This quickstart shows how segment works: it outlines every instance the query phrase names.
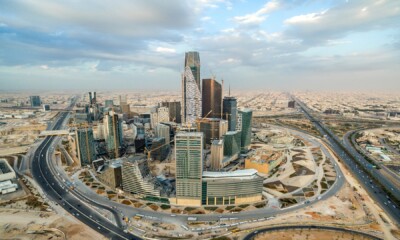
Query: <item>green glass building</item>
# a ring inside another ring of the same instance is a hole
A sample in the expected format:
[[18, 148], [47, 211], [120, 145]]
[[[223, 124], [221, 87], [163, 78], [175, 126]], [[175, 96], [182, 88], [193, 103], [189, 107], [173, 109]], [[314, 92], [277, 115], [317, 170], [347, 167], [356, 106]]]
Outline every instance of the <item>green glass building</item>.
[[241, 145], [241, 132], [237, 131], [229, 131], [223, 136], [224, 144], [224, 156], [232, 157], [233, 156], [240, 153]]
[[239, 123], [241, 130], [241, 152], [247, 152], [250, 146], [251, 142], [251, 137], [252, 117], [252, 110], [250, 109], [244, 108], [246, 109], [239, 110], [238, 115], [240, 115], [241, 123]]
[[78, 158], [82, 167], [83, 166], [90, 164], [94, 161], [96, 157], [94, 143], [93, 132], [92, 128], [78, 128], [80, 129], [76, 129], [76, 145]]

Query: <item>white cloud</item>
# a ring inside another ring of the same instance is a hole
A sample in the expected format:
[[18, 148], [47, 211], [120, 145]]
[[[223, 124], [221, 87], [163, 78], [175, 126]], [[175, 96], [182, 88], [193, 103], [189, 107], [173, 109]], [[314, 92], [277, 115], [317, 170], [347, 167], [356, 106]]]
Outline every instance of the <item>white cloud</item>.
[[277, 0], [272, 0], [265, 4], [262, 8], [257, 11], [253, 13], [242, 16], [237, 16], [232, 19], [239, 24], [248, 25], [254, 25], [262, 23], [267, 18], [266, 14], [271, 12], [275, 10], [279, 7], [279, 4]]
[[313, 13], [302, 15], [295, 16], [285, 20], [284, 23], [289, 24], [293, 24], [310, 23], [315, 22], [320, 19], [324, 15], [326, 11], [324, 11], [320, 13]]
[[209, 16], [205, 16], [200, 19], [202, 21], [210, 21], [211, 19], [211, 17]]
[[40, 68], [44, 70], [48, 70], [49, 68], [49, 66], [47, 65], [41, 65]]
[[173, 48], [161, 47], [157, 47], [156, 50], [156, 52], [163, 53], [176, 53], [176, 50]]

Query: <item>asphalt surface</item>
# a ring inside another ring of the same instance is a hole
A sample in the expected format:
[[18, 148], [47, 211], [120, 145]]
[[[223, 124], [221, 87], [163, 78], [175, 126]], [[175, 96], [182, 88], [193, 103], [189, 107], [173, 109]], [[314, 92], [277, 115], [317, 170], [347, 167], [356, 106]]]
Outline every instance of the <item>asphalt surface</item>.
[[[59, 205], [82, 222], [93, 229], [110, 239], [142, 239], [125, 232], [124, 232], [121, 220], [118, 216], [118, 213], [110, 207], [91, 201], [91, 199], [85, 197], [73, 191], [62, 181], [58, 179], [50, 160], [52, 144], [56, 139], [58, 137], [50, 136], [44, 139], [35, 152], [32, 163], [32, 174], [37, 183], [40, 185], [48, 199]], [[112, 211], [116, 216], [117, 226], [97, 212], [94, 207]], [[65, 112], [60, 114], [53, 128], [54, 129], [60, 129], [63, 122], [69, 113]]]
[[319, 230], [324, 230], [337, 231], [351, 233], [359, 235], [361, 235], [368, 238], [369, 239], [374, 239], [378, 240], [382, 239], [375, 236], [361, 232], [356, 231], [348, 229], [340, 228], [336, 227], [324, 226], [312, 225], [308, 225], [306, 226], [284, 226], [272, 227], [258, 230], [251, 233], [242, 239], [246, 240], [250, 240], [254, 239], [254, 237], [261, 233], [273, 231], [292, 230], [304, 229]]
[[[343, 145], [340, 139], [339, 139], [326, 127], [319, 121], [310, 114], [308, 108], [300, 101], [294, 98], [294, 99], [301, 108], [307, 117], [314, 125], [320, 133], [324, 136], [338, 156], [342, 159], [352, 173], [366, 190], [369, 194], [395, 222], [398, 224], [400, 223], [400, 211], [399, 207], [393, 203], [393, 199], [385, 194], [383, 190], [383, 185], [389, 191], [391, 191], [396, 197], [399, 193], [399, 189], [393, 187], [392, 183], [382, 176], [377, 169], [371, 167], [369, 163], [357, 152], [353, 149], [349, 148], [347, 144]], [[369, 174], [376, 176], [379, 182], [369, 176]]]

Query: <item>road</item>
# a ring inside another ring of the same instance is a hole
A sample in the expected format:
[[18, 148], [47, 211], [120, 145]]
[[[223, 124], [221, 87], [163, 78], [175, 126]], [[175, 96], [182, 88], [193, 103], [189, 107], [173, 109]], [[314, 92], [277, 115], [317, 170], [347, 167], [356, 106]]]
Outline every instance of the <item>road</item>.
[[[293, 97], [293, 98], [300, 107], [307, 117], [314, 125], [321, 134], [324, 135], [337, 155], [341, 157], [346, 165], [348, 166], [350, 171], [356, 178], [370, 195], [392, 219], [392, 220], [398, 224], [400, 223], [400, 211], [398, 206], [394, 204], [395, 197], [400, 196], [399, 190], [394, 187], [392, 183], [382, 176], [377, 169], [371, 167], [369, 163], [358, 153], [347, 149], [347, 146], [344, 146], [341, 140], [336, 137], [329, 129], [311, 115], [308, 108], [300, 101]], [[384, 187], [393, 193], [393, 196], [388, 196], [384, 191]], [[377, 178], [370, 177], [372, 176]]]
[[[48, 199], [58, 205], [59, 205], [82, 222], [110, 239], [140, 239], [140, 238], [128, 233], [124, 232], [122, 223], [118, 213], [111, 207], [100, 204], [74, 191], [71, 191], [63, 181], [57, 178], [58, 174], [53, 170], [55, 170], [51, 160], [52, 152], [54, 149], [53, 145], [56, 141], [56, 136], [50, 136], [45, 138], [36, 150], [34, 154], [31, 166], [32, 175], [36, 182], [40, 185]], [[99, 214], [95, 208], [99, 208], [107, 210], [113, 213], [118, 226], [115, 225], [106, 218]], [[69, 113], [67, 112], [63, 112], [58, 117], [52, 129], [60, 129], [62, 126]]]

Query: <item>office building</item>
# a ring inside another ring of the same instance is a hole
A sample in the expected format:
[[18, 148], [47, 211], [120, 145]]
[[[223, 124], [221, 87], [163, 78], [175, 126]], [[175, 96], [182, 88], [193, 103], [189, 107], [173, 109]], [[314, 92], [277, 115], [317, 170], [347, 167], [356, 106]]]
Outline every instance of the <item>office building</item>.
[[222, 118], [228, 121], [228, 131], [234, 131], [236, 130], [237, 112], [237, 102], [236, 98], [232, 97], [224, 97], [223, 102], [223, 114]]
[[129, 160], [123, 162], [122, 167], [122, 184], [124, 192], [135, 195], [146, 196], [153, 196], [160, 197], [160, 191], [156, 189], [155, 185], [152, 182], [153, 178], [150, 173], [146, 160], [142, 161], [138, 160]]
[[113, 189], [114, 189], [118, 188], [122, 186], [122, 166], [123, 160], [121, 159], [115, 159], [104, 163], [103, 165], [96, 169], [95, 169], [98, 174], [97, 177], [102, 183]]
[[201, 206], [202, 183], [203, 161], [203, 133], [197, 132], [178, 132], [175, 137], [175, 147], [176, 169], [176, 204], [180, 205], [195, 206]]
[[204, 133], [204, 140], [205, 144], [211, 144], [212, 140], [215, 140], [220, 138], [220, 120], [222, 119], [214, 118], [204, 118], [198, 122], [198, 131]]
[[76, 136], [76, 141], [75, 139], [78, 158], [80, 162], [81, 166], [84, 166], [92, 163], [96, 158], [94, 142], [93, 132], [92, 128], [77, 128], [75, 132]]
[[165, 138], [165, 142], [168, 143], [170, 143], [170, 126], [163, 124], [158, 124], [156, 127], [156, 135], [157, 137], [161, 137]]
[[152, 160], [164, 161], [167, 157], [169, 153], [170, 148], [169, 144], [166, 144], [165, 138], [161, 137], [157, 138], [153, 138], [152, 143], [152, 145], [150, 149], [150, 156]]
[[203, 79], [202, 88], [202, 117], [217, 118], [223, 118], [221, 117], [222, 111], [222, 87], [220, 83], [213, 79]]
[[6, 159], [0, 159], [0, 182], [1, 182], [9, 180], [15, 180], [16, 178], [16, 174], [12, 167], [10, 165], [7, 161]]
[[231, 172], [204, 172], [202, 176], [202, 205], [229, 205], [248, 204], [258, 202], [262, 200], [263, 182], [264, 178], [260, 177], [255, 169], [248, 169], [244, 170], [238, 170]]
[[104, 130], [104, 136], [106, 143], [108, 153], [111, 158], [118, 158], [119, 156], [120, 146], [121, 148], [123, 136], [122, 135], [122, 121], [120, 120], [118, 115], [111, 111], [106, 113], [103, 120]]
[[184, 73], [182, 77], [182, 104], [183, 102], [182, 111], [183, 123], [190, 124], [194, 124], [196, 120], [201, 117], [201, 99], [200, 76], [200, 58], [198, 52], [186, 52], [185, 55], [185, 68]]
[[48, 112], [46, 111], [50, 111], [50, 105], [48, 104], [43, 104], [43, 111]]
[[170, 121], [169, 120], [169, 111], [168, 107], [158, 107], [157, 111], [157, 115], [158, 119], [157, 123], [166, 122]]
[[241, 135], [241, 151], [246, 153], [250, 146], [251, 142], [251, 137], [252, 117], [252, 110], [250, 109], [243, 109], [238, 111], [238, 127], [240, 127]]
[[40, 107], [41, 105], [41, 103], [40, 96], [30, 96], [30, 99], [31, 107]]
[[220, 139], [224, 136], [223, 135], [227, 134], [225, 133], [228, 132], [228, 121], [220, 119], [219, 130], [219, 137]]
[[114, 107], [114, 105], [113, 100], [105, 100], [105, 106], [106, 108], [110, 108], [110, 109]]
[[97, 103], [96, 99], [97, 101], [96, 96], [96, 92], [91, 92], [87, 93], [89, 94], [89, 104], [92, 105], [96, 104]]
[[230, 157], [233, 161], [234, 160], [239, 157], [241, 146], [241, 132], [235, 131], [229, 131], [223, 136], [224, 144], [224, 156]]
[[161, 106], [166, 107], [169, 109], [169, 121], [172, 122], [178, 123], [182, 123], [181, 116], [181, 102], [177, 102], [177, 101], [175, 102], [163, 102], [162, 101]]
[[223, 140], [213, 140], [211, 146], [211, 154], [210, 165], [211, 169], [217, 171], [221, 169], [222, 167], [222, 163], [224, 156], [224, 147]]

